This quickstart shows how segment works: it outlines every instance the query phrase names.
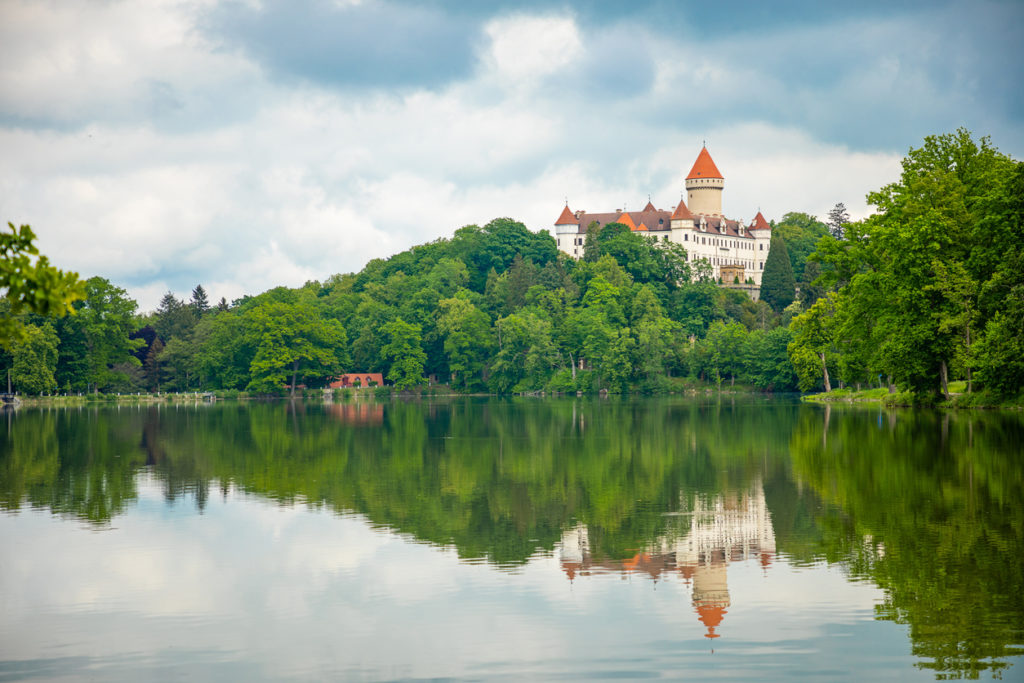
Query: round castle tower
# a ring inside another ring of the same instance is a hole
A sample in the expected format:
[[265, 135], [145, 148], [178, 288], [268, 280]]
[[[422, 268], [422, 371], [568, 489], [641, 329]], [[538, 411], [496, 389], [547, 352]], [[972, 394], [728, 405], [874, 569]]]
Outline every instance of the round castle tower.
[[714, 163], [705, 146], [699, 154], [685, 182], [687, 193], [687, 204], [691, 213], [718, 216], [722, 216], [722, 194], [724, 187], [724, 178]]

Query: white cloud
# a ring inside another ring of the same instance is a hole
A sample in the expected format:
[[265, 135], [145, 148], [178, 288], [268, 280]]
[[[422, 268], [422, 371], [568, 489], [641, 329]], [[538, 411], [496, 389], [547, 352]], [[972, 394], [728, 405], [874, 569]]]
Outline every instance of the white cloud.
[[515, 82], [534, 81], [559, 70], [569, 64], [581, 54], [582, 46], [578, 27], [571, 18], [540, 16], [517, 15], [493, 20], [484, 29], [491, 42], [490, 49], [485, 59], [487, 64], [501, 76]]
[[[468, 78], [439, 89], [350, 90], [266, 80], [259, 65], [205, 43], [196, 27], [206, 2], [170, 2], [88, 5], [7, 4], [0, 27], [0, 109], [10, 117], [50, 117], [65, 128], [0, 127], [0, 211], [4, 220], [31, 223], [40, 235], [40, 246], [59, 266], [110, 278], [138, 297], [142, 309], [152, 309], [167, 287], [184, 297], [200, 281], [215, 300], [359, 269], [368, 261], [506, 214], [536, 229], [549, 228], [567, 196], [572, 207], [594, 211], [643, 206], [649, 193], [660, 208], [674, 208], [703, 138], [726, 176], [724, 207], [728, 215], [748, 219], [760, 208], [771, 219], [793, 210], [822, 215], [839, 200], [858, 218], [867, 212], [864, 195], [897, 177], [899, 156], [829, 142], [813, 131], [844, 120], [834, 112], [869, 96], [872, 85], [884, 82], [910, 96], [903, 99], [882, 92], [890, 113], [907, 119], [921, 102], [934, 104], [936, 92], [923, 70], [933, 49], [927, 40], [896, 51], [882, 49], [904, 25], [896, 18], [861, 25], [854, 49], [870, 57], [859, 69], [844, 68], [837, 79], [816, 87], [809, 75], [788, 91], [786, 69], [801, 63], [800, 50], [835, 57], [820, 26], [758, 34], [756, 50], [745, 40], [676, 39], [649, 27], [615, 24], [582, 27], [572, 15], [518, 14], [491, 19], [481, 26], [476, 67]], [[624, 61], [606, 83], [600, 81], [611, 56]], [[959, 90], [950, 101], [970, 102], [971, 93]]]

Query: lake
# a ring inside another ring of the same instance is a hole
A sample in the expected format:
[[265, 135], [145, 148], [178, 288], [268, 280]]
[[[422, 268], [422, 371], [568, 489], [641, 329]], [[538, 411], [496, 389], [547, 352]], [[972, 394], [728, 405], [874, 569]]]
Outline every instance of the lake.
[[322, 404], [277, 402], [30, 409], [4, 413], [5, 436], [0, 447], [0, 680], [513, 680], [644, 679], [841, 680], [1024, 677], [1024, 418], [1021, 413], [884, 410], [873, 407], [803, 405], [793, 399], [713, 397], [692, 399], [466, 399]]

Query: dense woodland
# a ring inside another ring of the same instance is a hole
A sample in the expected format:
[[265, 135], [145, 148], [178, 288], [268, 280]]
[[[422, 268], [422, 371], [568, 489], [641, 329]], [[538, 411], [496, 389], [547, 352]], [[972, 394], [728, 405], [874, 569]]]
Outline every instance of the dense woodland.
[[551, 236], [506, 218], [458, 229], [452, 236], [368, 263], [363, 270], [292, 289], [281, 287], [231, 302], [211, 303], [201, 284], [185, 300], [168, 292], [154, 313], [141, 314], [123, 289], [98, 276], [66, 291], [73, 315], [21, 305], [9, 295], [5, 320], [16, 320], [0, 359], [17, 391], [32, 393], [226, 390], [266, 394], [284, 393], [289, 386], [321, 387], [343, 372], [380, 372], [399, 390], [438, 382], [465, 392], [666, 392], [696, 381], [749, 385], [765, 391], [806, 391], [837, 386], [887, 386], [920, 400], [935, 400], [958, 378], [991, 400], [1013, 400], [1019, 393], [1024, 374], [1024, 166], [964, 132], [930, 138], [905, 157], [901, 179], [867, 197], [878, 212], [862, 222], [848, 222], [841, 204], [822, 222], [804, 213], [787, 213], [774, 226], [759, 302], [712, 280], [707, 263], [689, 261], [681, 245], [654, 242], [616, 223], [589, 232], [584, 257], [579, 263], [559, 253]]

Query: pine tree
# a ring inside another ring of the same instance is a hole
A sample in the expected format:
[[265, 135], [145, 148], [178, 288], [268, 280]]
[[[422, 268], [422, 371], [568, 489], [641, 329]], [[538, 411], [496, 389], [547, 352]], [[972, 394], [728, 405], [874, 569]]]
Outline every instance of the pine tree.
[[198, 284], [192, 292], [192, 297], [191, 304], [194, 312], [197, 318], [201, 317], [210, 308], [207, 295], [201, 284]]
[[842, 240], [844, 233], [844, 227], [849, 221], [849, 216], [844, 204], [841, 202], [836, 204], [834, 208], [829, 211], [827, 223], [831, 236], [837, 240]]
[[787, 249], [784, 240], [778, 236], [772, 236], [770, 250], [765, 264], [759, 296], [777, 312], [780, 312], [794, 300], [795, 294], [795, 280]]

